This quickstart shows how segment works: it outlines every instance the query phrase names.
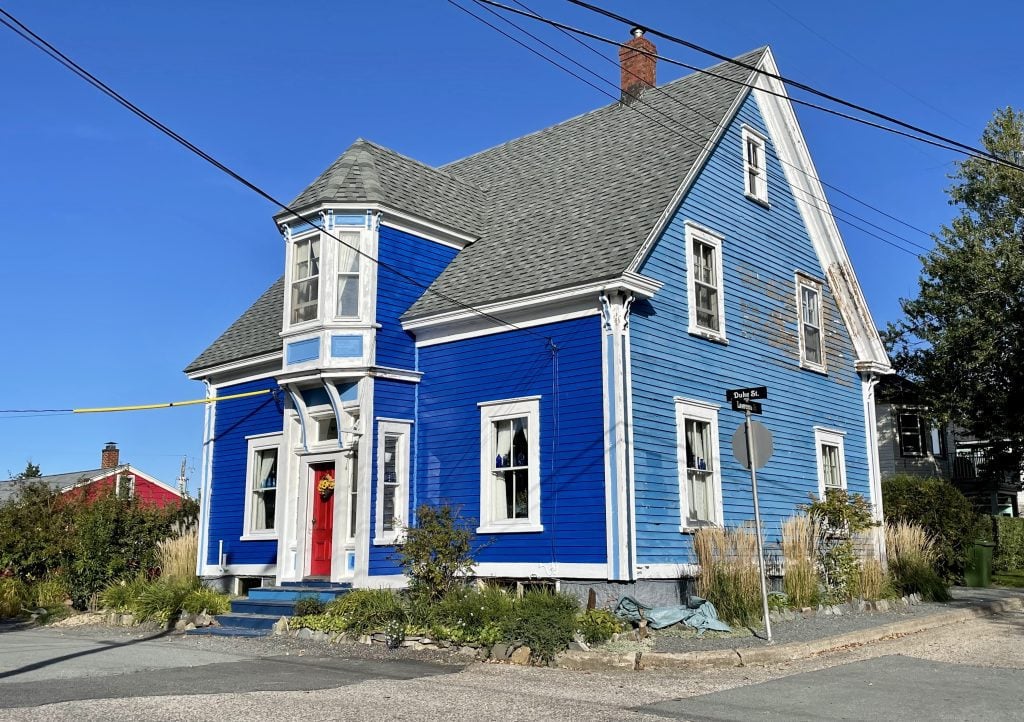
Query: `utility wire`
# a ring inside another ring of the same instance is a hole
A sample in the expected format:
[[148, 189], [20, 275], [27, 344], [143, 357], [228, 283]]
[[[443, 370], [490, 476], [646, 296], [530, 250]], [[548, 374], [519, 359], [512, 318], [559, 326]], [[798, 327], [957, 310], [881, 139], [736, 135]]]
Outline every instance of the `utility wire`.
[[547, 342], [547, 337], [508, 321], [460, 300], [412, 277], [343, 240], [325, 229], [312, 218], [285, 204], [257, 185], [215, 158], [134, 104], [30, 29], [6, 10], [0, 7], [0, 23], [122, 106], [190, 151], [268, 201], [348, 248], [362, 257], [413, 285], [439, 297], [446, 301], [498, 324], [529, 333]]
[[756, 72], [816, 96], [894, 124], [906, 129], [955, 146], [968, 154], [982, 157], [1014, 169], [1024, 171], [1024, 166], [1008, 161], [991, 152], [971, 146], [904, 121], [892, 116], [844, 99], [799, 81], [752, 66], [682, 38], [653, 29], [644, 24], [582, 0], [566, 0], [571, 4], [584, 8], [592, 12], [628, 25], [641, 27], [654, 35], [725, 62]]
[[[779, 162], [866, 207], [931, 239], [930, 233], [891, 214], [827, 182], [810, 172], [778, 156]], [[931, 249], [853, 213], [821, 197], [802, 189], [796, 189], [805, 195], [820, 201], [833, 208], [896, 238], [925, 252]], [[613, 82], [545, 42], [539, 38], [480, 2], [476, 0], [477, 4], [522, 32], [612, 87], [617, 87]], [[651, 89], [666, 98], [717, 125], [721, 120], [710, 116], [659, 86], [655, 86]], [[556, 28], [564, 35], [608, 63], [620, 67], [618, 63], [571, 33], [561, 28]], [[693, 131], [678, 119], [645, 102], [642, 98], [638, 97], [637, 101], [684, 128]], [[531, 12], [535, 12], [519, 0], [513, 0], [516, 4]], [[640, 80], [638, 75], [624, 67], [620, 69]]]
[[[914, 134], [825, 106], [768, 89], [757, 88], [763, 92], [786, 99], [790, 102], [812, 108], [848, 120], [950, 151], [1024, 170], [1024, 166], [1020, 166], [985, 152], [967, 151], [951, 145]], [[529, 13], [492, 0], [478, 0], [488, 5], [559, 28], [611, 45], [623, 48], [627, 44], [533, 13]], [[722, 76], [703, 68], [659, 54], [631, 48], [639, 53], [688, 70], [724, 80], [731, 83], [748, 87], [754, 87], [746, 82]], [[720, 56], [744, 67], [751, 67], [732, 59]], [[764, 71], [757, 71], [769, 75]], [[656, 35], [660, 34], [652, 31]]]
[[[556, 61], [549, 58], [539, 51], [517, 38], [511, 35], [470, 10], [464, 7], [454, 0], [446, 0], [451, 4], [512, 41], [550, 63], [601, 93], [606, 95], [616, 101], [619, 101], [618, 97], [588, 80]], [[918, 257], [918, 254], [886, 238], [864, 228], [846, 219], [840, 219], [850, 226], [895, 248], [914, 257]], [[626, 105], [648, 120], [655, 123], [665, 129], [691, 143], [697, 143], [679, 132], [679, 131], [665, 124], [650, 116], [643, 113], [633, 105]], [[885, 229], [881, 229], [884, 231], [918, 247], [925, 251], [931, 250], [926, 248], [893, 233]], [[483, 2], [488, 5], [493, 4], [484, 0], [473, 0], [476, 2]], [[515, 27], [519, 28], [510, 21], [505, 20]], [[703, 147], [707, 144], [702, 142], [699, 146]], [[843, 211], [850, 215], [854, 215], [847, 211]], [[531, 34], [530, 37], [537, 38]], [[865, 222], [870, 224], [870, 220]], [[666, 116], [673, 120], [670, 116]]]

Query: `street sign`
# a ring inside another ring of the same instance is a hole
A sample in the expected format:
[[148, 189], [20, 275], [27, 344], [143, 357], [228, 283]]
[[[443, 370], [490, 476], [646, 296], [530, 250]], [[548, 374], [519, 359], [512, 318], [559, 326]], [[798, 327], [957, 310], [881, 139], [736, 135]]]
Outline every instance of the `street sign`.
[[762, 414], [762, 407], [760, 403], [753, 401], [746, 401], [738, 399], [734, 399], [732, 402], [732, 409], [735, 411], [749, 412], [753, 414]]
[[[762, 424], [756, 421], [750, 421], [750, 440], [757, 469], [764, 467], [773, 453], [773, 437], [770, 431]], [[734, 457], [739, 461], [744, 468], [750, 469], [750, 465], [746, 432], [746, 423], [741, 423], [737, 428], [732, 438], [732, 445]]]
[[726, 400], [730, 402], [738, 400], [746, 401], [765, 400], [769, 397], [767, 387], [761, 386], [749, 388], [726, 390]]

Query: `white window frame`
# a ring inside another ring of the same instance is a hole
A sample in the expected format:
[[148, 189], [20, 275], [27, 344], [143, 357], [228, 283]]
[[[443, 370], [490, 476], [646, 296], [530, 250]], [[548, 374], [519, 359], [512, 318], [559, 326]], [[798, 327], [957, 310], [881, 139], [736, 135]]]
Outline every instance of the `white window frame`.
[[[688, 302], [688, 332], [693, 335], [721, 342], [728, 342], [726, 333], [724, 267], [722, 249], [724, 237], [710, 229], [688, 221], [685, 225], [685, 257], [687, 272]], [[696, 270], [693, 263], [694, 246], [696, 242], [712, 247], [715, 253], [715, 270], [717, 274], [717, 307], [719, 323], [719, 330], [715, 330], [698, 325], [697, 316]]]
[[[481, 415], [480, 424], [480, 524], [477, 533], [511, 533], [544, 531], [541, 521], [540, 410], [541, 395], [511, 399], [483, 402], [478, 403]], [[492, 425], [495, 421], [527, 417], [528, 453], [527, 465], [528, 471], [528, 517], [519, 519], [499, 519], [495, 513], [496, 491], [494, 468], [496, 451], [493, 447]]]
[[[824, 321], [823, 284], [819, 281], [798, 272], [795, 279], [798, 340], [801, 367], [807, 369], [822, 373], [827, 373], [827, 363]], [[818, 316], [819, 347], [820, 364], [808, 359], [805, 336], [806, 326], [803, 310], [803, 292], [805, 288], [816, 293], [818, 301]]]
[[[675, 397], [677, 436], [677, 470], [680, 508], [679, 513], [681, 532], [691, 532], [705, 526], [720, 526], [724, 524], [724, 513], [722, 491], [721, 456], [718, 428], [718, 405], [698, 400]], [[688, 516], [689, 502], [685, 428], [687, 420], [695, 421], [709, 424], [711, 449], [714, 454], [712, 461], [712, 519], [705, 521], [690, 520]]]
[[[360, 252], [363, 246], [363, 232], [356, 230], [340, 231], [336, 229], [334, 234], [337, 238], [334, 242], [335, 247], [334, 280], [334, 286], [332, 290], [333, 318], [340, 321], [359, 322], [365, 314], [366, 300], [363, 293], [363, 275], [364, 263]], [[341, 300], [340, 287], [341, 278], [346, 276], [350, 277], [354, 276], [356, 280], [356, 302], [358, 307], [355, 315], [341, 315], [339, 305]], [[340, 264], [346, 246], [351, 246], [357, 249], [354, 253], [358, 264], [356, 272], [342, 271]]]
[[[375, 532], [373, 541], [375, 545], [393, 544], [402, 540], [404, 533], [404, 527], [410, 520], [404, 517], [408, 514], [410, 475], [410, 439], [411, 421], [385, 420], [377, 419], [377, 472], [375, 508]], [[385, 440], [387, 436], [398, 436], [395, 462], [396, 474], [394, 507], [395, 511], [393, 530], [384, 530], [384, 508], [383, 499], [385, 487]]]
[[136, 486], [136, 474], [120, 474], [116, 476], [115, 487], [115, 495], [120, 497], [121, 491], [122, 479], [127, 480], [128, 487], [127, 494], [128, 499], [134, 498]]
[[824, 499], [826, 493], [824, 460], [821, 447], [825, 445], [838, 447], [838, 452], [840, 487], [844, 490], [848, 488], [845, 458], [844, 442], [845, 432], [838, 430], [819, 427], [814, 427], [815, 441], [815, 452], [818, 474], [819, 499]]
[[[747, 198], [763, 205], [768, 206], [767, 148], [767, 140], [764, 135], [748, 126], [742, 126], [742, 139], [743, 177], [744, 193]], [[752, 144], [756, 149], [756, 153], [760, 166], [750, 162], [749, 149]], [[752, 185], [750, 178], [753, 171], [755, 178]]]
[[[327, 406], [317, 406], [307, 411], [307, 417], [309, 421], [309, 438], [307, 444], [311, 449], [315, 447], [338, 447], [342, 432], [341, 424], [338, 421], [335, 413], [333, 407]], [[327, 439], [320, 439], [320, 429], [322, 421], [329, 424], [333, 419], [338, 427], [338, 437]]]
[[276, 539], [278, 535], [278, 529], [280, 525], [280, 506], [275, 499], [275, 511], [274, 528], [267, 530], [257, 530], [253, 528], [255, 520], [254, 498], [255, 494], [254, 489], [255, 475], [258, 469], [255, 462], [258, 452], [274, 449], [277, 453], [277, 490], [282, 489], [281, 469], [282, 471], [283, 439], [283, 433], [272, 433], [251, 436], [247, 437], [247, 455], [245, 481], [244, 506], [244, 525], [241, 540], [257, 540]]
[[[287, 312], [286, 318], [290, 327], [299, 327], [317, 322], [320, 318], [324, 297], [323, 277], [324, 253], [323, 239], [319, 233], [315, 232], [295, 237], [289, 244], [288, 285], [286, 292]], [[317, 280], [317, 295], [316, 312], [313, 317], [299, 321], [293, 320], [296, 309], [294, 295], [296, 285], [313, 278]], [[318, 246], [318, 264], [317, 273], [298, 278], [296, 276], [296, 255], [299, 245], [316, 242]]]

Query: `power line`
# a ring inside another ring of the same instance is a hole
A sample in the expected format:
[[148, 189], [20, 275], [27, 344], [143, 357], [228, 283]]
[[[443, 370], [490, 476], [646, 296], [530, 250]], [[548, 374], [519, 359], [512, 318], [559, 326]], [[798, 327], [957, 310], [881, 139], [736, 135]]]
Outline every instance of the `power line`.
[[650, 28], [646, 25], [582, 0], [566, 0], [572, 4], [603, 16], [629, 25], [642, 27], [654, 35], [723, 61], [761, 74], [816, 96], [900, 126], [906, 129], [955, 146], [968, 154], [982, 157], [1018, 170], [1024, 171], [1024, 166], [1008, 161], [988, 151], [971, 146], [867, 107], [844, 99], [796, 80], [755, 67], [699, 45], [691, 41]]
[[4, 9], [0, 7], [0, 23], [138, 117], [221, 171], [273, 204], [343, 245], [362, 257], [413, 285], [437, 296], [448, 302], [501, 325], [529, 333], [547, 342], [547, 337], [464, 302], [408, 275], [391, 265], [381, 261], [358, 247], [350, 244], [320, 226], [314, 219], [295, 210], [194, 144], [143, 110], [85, 69]]
[[[448, 0], [448, 2], [509, 39], [576, 78], [601, 93], [606, 95], [614, 100], [619, 100], [616, 96], [579, 75], [570, 69], [552, 59], [484, 19], [470, 10], [460, 5], [454, 0]], [[846, 219], [839, 219], [848, 225], [907, 254], [918, 258], [918, 254], [906, 248], [864, 228]], [[698, 143], [674, 129], [652, 117], [643, 113], [633, 105], [626, 105], [641, 116], [689, 142], [703, 147], [704, 143]], [[926, 252], [930, 250], [899, 235], [878, 226], [847, 211], [843, 212], [858, 219], [910, 244], [914, 245]], [[550, 48], [548, 44], [506, 19], [504, 20], [510, 24], [541, 43]], [[683, 125], [672, 117], [662, 113], [666, 117], [678, 124]], [[478, 3], [493, 4], [483, 0], [473, 0]], [[589, 72], [596, 75], [591, 69], [581, 66]], [[556, 52], [565, 57], [559, 50], [551, 48]], [[815, 199], [813, 194], [804, 193]], [[580, 64], [568, 57], [573, 63]]]
[[[788, 101], [848, 120], [943, 149], [1019, 169], [1024, 171], [1024, 166], [1019, 166], [986, 152], [966, 151], [960, 148], [885, 125], [809, 101], [787, 95], [770, 89], [757, 88], [768, 94], [784, 98]], [[624, 43], [533, 13], [526, 12], [492, 0], [478, 0], [484, 3], [521, 16], [575, 33], [601, 42], [623, 48]], [[722, 76], [703, 68], [656, 53], [635, 49], [639, 53], [688, 70], [724, 80], [731, 83], [747, 87], [755, 87], [743, 81]], [[751, 67], [724, 56], [720, 56], [744, 67]], [[771, 76], [766, 70], [758, 72]], [[652, 34], [661, 35], [653, 31]]]
[[[796, 165], [779, 157], [779, 161], [789, 167], [883, 216], [931, 239], [931, 233], [905, 221], [845, 191]], [[838, 210], [847, 214], [926, 252], [930, 249], [869, 221], [828, 201], [828, 200], [801, 190], [805, 194], [817, 199]], [[538, 38], [519, 26], [489, 8], [484, 8], [518, 29], [608, 84], [614, 86], [612, 82]], [[712, 118], [659, 86], [654, 86], [652, 90], [711, 122], [718, 124], [718, 119]], [[564, 35], [605, 61], [617, 67], [619, 64], [565, 29], [556, 28]], [[641, 97], [636, 99], [685, 128], [679, 120], [645, 103]], [[513, 0], [516, 4], [530, 12], [535, 12], [519, 0]], [[640, 77], [627, 68], [621, 69], [638, 79]], [[480, 6], [479, 0], [474, 0]]]

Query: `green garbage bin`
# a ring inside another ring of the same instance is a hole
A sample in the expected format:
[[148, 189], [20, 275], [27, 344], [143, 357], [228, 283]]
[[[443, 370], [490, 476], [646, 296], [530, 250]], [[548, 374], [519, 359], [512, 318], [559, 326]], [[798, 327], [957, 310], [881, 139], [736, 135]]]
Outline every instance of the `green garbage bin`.
[[966, 586], [973, 587], [991, 587], [991, 575], [993, 552], [995, 545], [992, 541], [976, 541], [969, 547], [966, 560], [965, 579]]

